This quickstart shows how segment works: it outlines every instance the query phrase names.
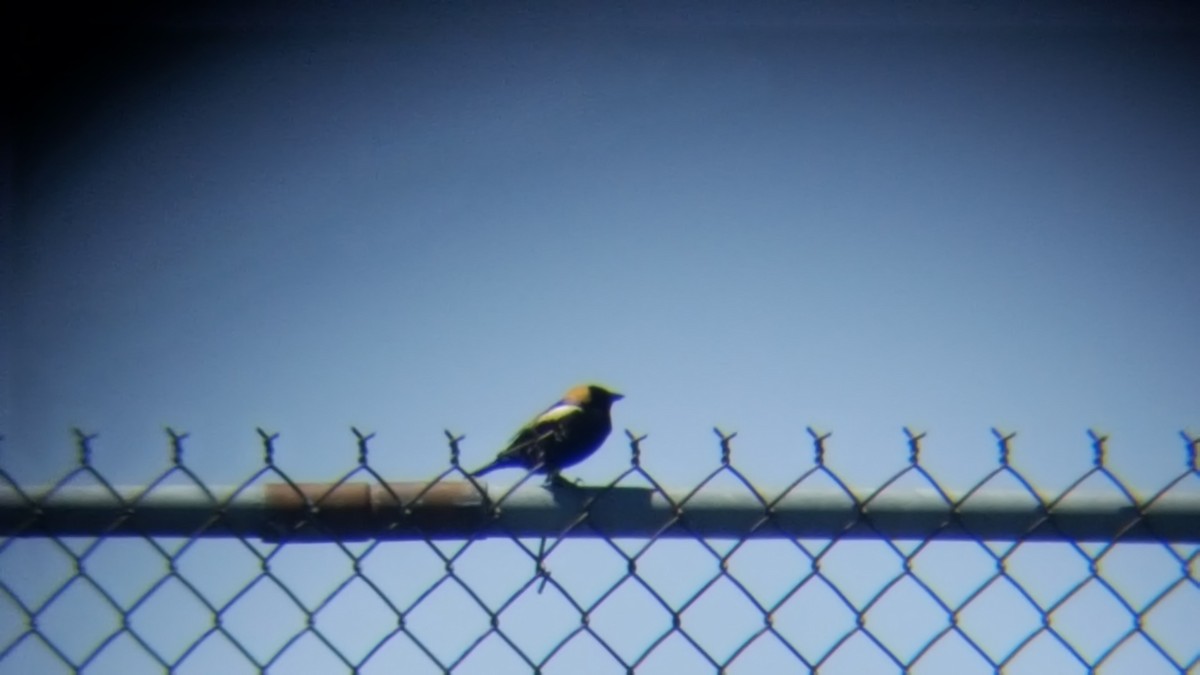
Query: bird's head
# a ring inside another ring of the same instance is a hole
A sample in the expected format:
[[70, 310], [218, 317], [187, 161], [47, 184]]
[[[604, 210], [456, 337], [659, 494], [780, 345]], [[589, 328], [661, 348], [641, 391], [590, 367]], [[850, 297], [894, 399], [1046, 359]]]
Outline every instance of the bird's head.
[[597, 385], [580, 385], [569, 389], [563, 398], [564, 402], [583, 407], [600, 408], [606, 410], [611, 408], [612, 403], [622, 399], [623, 395], [606, 389]]

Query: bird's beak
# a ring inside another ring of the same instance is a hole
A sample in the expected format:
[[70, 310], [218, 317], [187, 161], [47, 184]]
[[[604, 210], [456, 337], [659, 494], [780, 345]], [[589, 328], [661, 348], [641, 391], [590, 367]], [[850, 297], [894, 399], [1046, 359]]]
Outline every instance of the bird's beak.
[[610, 399], [613, 401], [618, 401], [624, 398], [624, 395], [614, 392], [610, 392]]

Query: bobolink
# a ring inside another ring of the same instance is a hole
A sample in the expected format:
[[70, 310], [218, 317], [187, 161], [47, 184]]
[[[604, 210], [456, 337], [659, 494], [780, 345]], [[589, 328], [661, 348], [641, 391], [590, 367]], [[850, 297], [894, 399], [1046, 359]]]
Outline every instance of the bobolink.
[[561, 483], [560, 471], [585, 459], [597, 450], [610, 433], [612, 426], [610, 412], [612, 404], [624, 396], [596, 385], [581, 385], [569, 389], [560, 401], [551, 406], [520, 429], [492, 462], [473, 472], [472, 476], [480, 476], [500, 468], [521, 467], [536, 473], [547, 473], [547, 483]]

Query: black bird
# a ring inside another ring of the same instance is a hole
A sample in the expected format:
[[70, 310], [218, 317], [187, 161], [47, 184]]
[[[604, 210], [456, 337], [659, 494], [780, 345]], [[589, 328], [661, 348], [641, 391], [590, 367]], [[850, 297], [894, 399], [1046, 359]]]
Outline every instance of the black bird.
[[473, 472], [472, 476], [481, 476], [494, 470], [504, 468], [524, 468], [535, 473], [547, 473], [547, 483], [561, 483], [560, 471], [585, 459], [595, 452], [608, 436], [612, 428], [610, 413], [612, 404], [624, 396], [596, 385], [581, 385], [569, 389], [560, 401], [551, 406], [520, 429], [492, 462]]

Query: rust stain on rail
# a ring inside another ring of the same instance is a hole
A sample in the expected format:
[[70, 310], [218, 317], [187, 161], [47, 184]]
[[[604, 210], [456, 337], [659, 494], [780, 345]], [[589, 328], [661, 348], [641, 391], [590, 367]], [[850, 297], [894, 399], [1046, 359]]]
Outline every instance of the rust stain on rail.
[[433, 485], [416, 481], [381, 484], [361, 482], [335, 484], [323, 483], [272, 483], [264, 486], [265, 508], [269, 515], [265, 538], [308, 538], [336, 531], [348, 538], [365, 538], [405, 531], [444, 535], [448, 531], [467, 535], [485, 525], [488, 519], [485, 493], [467, 481], [444, 482]]
[[311, 505], [322, 511], [353, 511], [370, 508], [370, 484], [358, 482], [337, 484], [319, 483], [271, 483], [264, 486], [267, 509], [273, 512], [307, 512]]

